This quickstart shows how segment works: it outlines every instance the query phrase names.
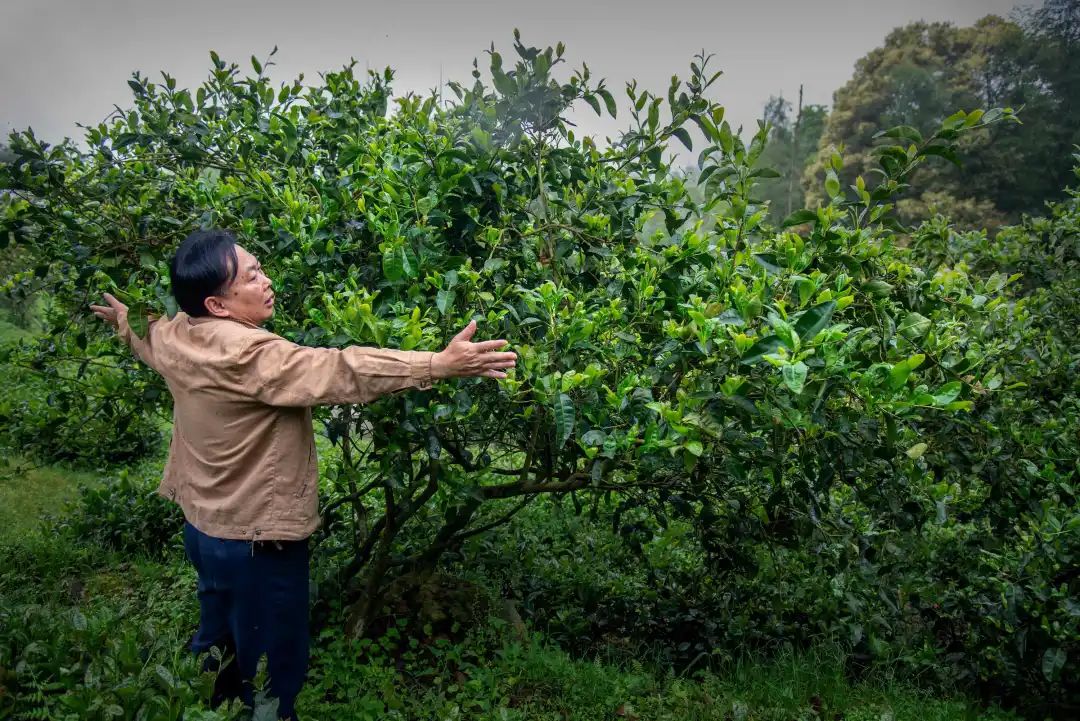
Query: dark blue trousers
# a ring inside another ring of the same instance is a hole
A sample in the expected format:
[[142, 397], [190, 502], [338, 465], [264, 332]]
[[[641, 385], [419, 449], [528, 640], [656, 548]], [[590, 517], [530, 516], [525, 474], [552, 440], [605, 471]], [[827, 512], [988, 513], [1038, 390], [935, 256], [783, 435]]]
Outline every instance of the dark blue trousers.
[[283, 719], [296, 719], [294, 705], [306, 673], [309, 649], [308, 605], [309, 581], [309, 553], [307, 541], [256, 542], [221, 539], [204, 534], [189, 523], [185, 523], [184, 540], [187, 555], [197, 571], [200, 624], [190, 646], [195, 653], [205, 653], [215, 646], [233, 657], [219, 674], [215, 688], [215, 704], [230, 698], [240, 698], [246, 705], [253, 705], [253, 682], [260, 657], [266, 654], [270, 695], [279, 699], [278, 714]]

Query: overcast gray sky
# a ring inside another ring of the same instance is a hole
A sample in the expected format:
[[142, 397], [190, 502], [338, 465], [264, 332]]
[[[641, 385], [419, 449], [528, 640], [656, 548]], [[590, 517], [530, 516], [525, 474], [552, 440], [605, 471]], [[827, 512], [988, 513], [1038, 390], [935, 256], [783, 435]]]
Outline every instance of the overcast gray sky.
[[[396, 68], [396, 91], [425, 91], [436, 86], [440, 77], [468, 81], [471, 64], [494, 41], [505, 57], [512, 54], [512, 28], [520, 28], [525, 44], [543, 47], [564, 40], [571, 66], [586, 61], [596, 77], [605, 77], [624, 111], [623, 82], [635, 77], [643, 87], [665, 92], [672, 73], [685, 77], [692, 55], [700, 49], [715, 53], [714, 66], [726, 72], [713, 88], [733, 124], [753, 127], [770, 93], [794, 99], [802, 82], [807, 103], [831, 103], [832, 92], [849, 79], [857, 59], [881, 43], [891, 28], [921, 19], [967, 25], [989, 13], [1008, 15], [1016, 0], [683, 0], [575, 0], [363, 1], [313, 0], [1, 0], [0, 5], [0, 133], [32, 126], [39, 137], [52, 140], [81, 134], [75, 123], [99, 123], [116, 104], [126, 108], [131, 94], [125, 81], [134, 69], [158, 79], [164, 69], [189, 88], [199, 84], [208, 71], [210, 49], [247, 69], [250, 54], [264, 58], [275, 45], [280, 46], [271, 75], [278, 82], [339, 67], [355, 56], [361, 66]], [[611, 136], [624, 127], [625, 119], [599, 122], [587, 107], [575, 116], [584, 132]]]

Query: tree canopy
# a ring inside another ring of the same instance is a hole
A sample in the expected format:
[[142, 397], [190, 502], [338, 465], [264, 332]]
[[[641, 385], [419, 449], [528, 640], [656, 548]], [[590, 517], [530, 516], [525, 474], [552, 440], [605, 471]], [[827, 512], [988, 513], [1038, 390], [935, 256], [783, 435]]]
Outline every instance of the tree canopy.
[[[1077, 15], [1077, 0], [1059, 0], [1019, 15], [1015, 23], [990, 14], [969, 27], [957, 27], [947, 23], [915, 23], [893, 30], [882, 45], [858, 61], [852, 79], [835, 93], [833, 106], [820, 141], [821, 155], [804, 176], [804, 189], [813, 194], [820, 187], [831, 150], [843, 147], [847, 169], [841, 180], [846, 183], [875, 164], [875, 132], [883, 126], [904, 125], [925, 133], [957, 109], [998, 106], [1020, 108], [1021, 125], [1007, 124], [968, 136], [959, 155], [923, 168], [914, 178], [918, 190], [901, 201], [900, 214], [906, 220], [929, 216], [935, 210], [945, 211], [961, 222], [997, 226], [1024, 213], [1040, 213], [1046, 200], [1058, 199], [1070, 178], [1069, 147], [1080, 141], [1076, 89], [1080, 71], [1076, 64], [1076, 41], [1068, 20]], [[1026, 172], [1032, 166], [1042, 169], [1037, 173]]]

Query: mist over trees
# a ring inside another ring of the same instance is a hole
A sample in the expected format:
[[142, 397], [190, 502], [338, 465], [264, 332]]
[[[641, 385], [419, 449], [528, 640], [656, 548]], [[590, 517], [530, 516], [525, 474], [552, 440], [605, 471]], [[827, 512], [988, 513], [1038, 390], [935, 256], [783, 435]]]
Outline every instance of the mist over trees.
[[764, 120], [771, 125], [769, 142], [762, 154], [762, 162], [780, 173], [780, 177], [763, 181], [761, 185], [760, 198], [770, 201], [770, 214], [775, 221], [780, 221], [805, 204], [805, 192], [800, 179], [806, 167], [815, 159], [828, 112], [826, 106], [818, 104], [802, 105], [800, 92], [799, 104], [793, 107], [792, 103], [781, 96], [771, 96], [765, 107]]
[[[901, 125], [925, 133], [957, 110], [999, 106], [1019, 109], [1021, 124], [999, 124], [966, 138], [960, 155], [920, 167], [912, 180], [912, 188], [897, 204], [901, 219], [910, 222], [942, 211], [961, 224], [995, 226], [1015, 221], [1024, 213], [1040, 213], [1048, 200], [1060, 199], [1071, 175], [1069, 149], [1080, 141], [1080, 47], [1080, 1], [1052, 0], [1040, 8], [1017, 11], [1012, 20], [989, 14], [970, 27], [920, 22], [895, 29], [880, 46], [858, 61], [852, 79], [836, 92], [820, 137], [817, 158], [805, 170], [801, 184], [809, 199], [817, 203], [832, 151], [842, 149], [844, 168], [839, 180], [846, 185], [878, 164], [875, 134], [880, 128]], [[765, 114], [778, 118], [776, 136], [783, 139], [783, 112], [778, 116], [772, 100]]]

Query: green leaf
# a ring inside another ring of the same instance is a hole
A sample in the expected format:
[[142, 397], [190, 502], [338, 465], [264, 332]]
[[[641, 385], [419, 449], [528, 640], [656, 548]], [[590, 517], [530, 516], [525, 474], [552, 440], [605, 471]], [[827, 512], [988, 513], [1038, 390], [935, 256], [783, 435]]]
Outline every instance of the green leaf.
[[262, 65], [258, 60], [255, 55], [252, 55], [250, 60], [253, 68], [257, 74], [262, 74]]
[[176, 688], [176, 682], [172, 673], [164, 666], [160, 664], [157, 664], [154, 669], [155, 673], [167, 690]]
[[951, 147], [938, 145], [935, 145], [922, 149], [922, 155], [929, 156], [936, 156], [944, 158], [958, 167], [963, 167], [962, 162], [957, 154]]
[[791, 324], [781, 319], [776, 319], [772, 321], [774, 330], [781, 341], [789, 350], [797, 351], [800, 346], [801, 342], [795, 333]]
[[840, 183], [836, 173], [832, 170], [829, 170], [826, 176], [825, 187], [827, 193], [830, 198], [834, 198], [840, 194]]
[[618, 450], [618, 441], [614, 435], [610, 435], [604, 440], [602, 454], [609, 458], [613, 458]]
[[809, 223], [817, 223], [818, 217], [817, 212], [806, 209], [801, 209], [793, 213], [783, 220], [782, 225], [783, 228]]
[[491, 135], [485, 131], [479, 126], [473, 126], [470, 132], [470, 134], [476, 145], [483, 150], [488, 150], [491, 146]]
[[784, 366], [782, 370], [783, 383], [796, 395], [801, 394], [807, 377], [808, 367], [801, 361]]
[[776, 255], [773, 253], [756, 253], [752, 256], [755, 261], [769, 272], [775, 275], [779, 275], [782, 271], [778, 263]]
[[799, 300], [798, 301], [799, 307], [805, 306], [811, 299], [814, 293], [817, 288], [814, 282], [806, 278], [799, 278], [794, 285], [797, 291]]
[[265, 695], [265, 692], [256, 692], [253, 713], [251, 717], [251, 721], [276, 721], [279, 717], [277, 712], [280, 702], [278, 698]]
[[597, 88], [596, 94], [600, 95], [604, 102], [608, 113], [614, 118], [617, 116], [617, 107], [614, 99], [611, 93], [604, 88]]
[[944, 406], [954, 401], [959, 395], [963, 387], [961, 381], [953, 381], [943, 385], [933, 393], [935, 402], [940, 405]]
[[607, 435], [603, 430], [593, 429], [585, 433], [581, 438], [581, 442], [585, 447], [599, 446], [603, 446], [607, 438]]
[[889, 373], [889, 387], [896, 391], [905, 385], [911, 373], [921, 365], [925, 359], [924, 354], [915, 354], [907, 359], [896, 364]]
[[707, 140], [714, 143], [721, 135], [715, 125], [706, 117], [695, 114], [690, 117], [699, 127]]
[[688, 132], [685, 128], [680, 127], [672, 131], [672, 134], [679, 139], [688, 150], [692, 150], [693, 146], [691, 138]]
[[924, 441], [913, 445], [905, 452], [908, 457], [914, 460], [923, 456], [927, 448], [927, 444]]
[[645, 153], [645, 155], [651, 165], [655, 169], [659, 169], [662, 164], [662, 148], [658, 146], [651, 149]]
[[874, 139], [885, 137], [900, 139], [909, 141], [918, 145], [924, 142], [922, 134], [914, 127], [903, 125], [899, 125], [879, 132], [874, 135]]
[[741, 326], [746, 324], [742, 316], [736, 308], [729, 308], [714, 318], [715, 322], [722, 325], [732, 325]]
[[426, 448], [428, 456], [432, 459], [440, 459], [442, 447], [434, 428], [435, 427], [431, 427], [427, 435], [427, 439]]
[[583, 98], [590, 106], [595, 112], [598, 116], [602, 115], [600, 103], [597, 99], [595, 95], [591, 94], [585, 94]]
[[382, 263], [384, 277], [391, 282], [398, 282], [406, 275], [404, 267], [405, 259], [400, 247], [392, 247], [383, 252]]
[[864, 292], [875, 297], [886, 297], [890, 295], [894, 286], [884, 281], [878, 280], [874, 280], [863, 284], [862, 288]]
[[449, 309], [453, 306], [455, 298], [455, 292], [452, 290], [440, 289], [436, 296], [436, 306], [442, 315], [446, 315]]
[[517, 91], [517, 85], [502, 69], [502, 61], [500, 53], [491, 52], [491, 64], [490, 68], [492, 73], [493, 83], [498, 91], [504, 95], [514, 95]]
[[952, 129], [962, 126], [967, 116], [967, 112], [960, 110], [955, 113], [944, 120], [941, 126], [946, 129]]
[[1041, 669], [1044, 676], [1047, 680], [1052, 682], [1056, 680], [1064, 667], [1067, 659], [1067, 655], [1065, 650], [1056, 646], [1055, 648], [1049, 648], [1044, 652], [1042, 660]]
[[575, 423], [576, 413], [574, 404], [571, 398], [565, 393], [561, 393], [557, 396], [554, 411], [557, 442], [557, 447], [562, 448], [573, 433]]
[[764, 167], [753, 170], [748, 177], [757, 178], [769, 179], [782, 177], [781, 173], [772, 168]]
[[141, 339], [145, 338], [148, 331], [148, 326], [149, 322], [147, 317], [148, 309], [144, 302], [137, 302], [130, 305], [128, 310], [127, 321], [129, 326], [134, 334]]
[[701, 442], [696, 440], [690, 440], [685, 443], [683, 447], [695, 457], [701, 457], [703, 453], [703, 446]]
[[813, 307], [804, 312], [795, 323], [794, 329], [802, 341], [810, 341], [829, 324], [831, 317], [837, 306], [836, 302], [830, 300]]
[[736, 168], [729, 166], [722, 167], [717, 165], [710, 165], [702, 170], [698, 178], [699, 185], [705, 185], [710, 178], [719, 181], [724, 179], [736, 173]]
[[758, 362], [766, 355], [774, 353], [784, 344], [777, 335], [770, 335], [762, 338], [749, 348], [741, 358], [741, 362], [748, 365]]
[[462, 389], [455, 393], [454, 398], [455, 408], [458, 413], [463, 415], [468, 413], [473, 408], [473, 400], [470, 394], [466, 390]]
[[910, 340], [915, 340], [925, 335], [928, 331], [931, 325], [931, 321], [927, 318], [918, 313], [910, 312], [904, 318], [897, 330], [900, 335]]

